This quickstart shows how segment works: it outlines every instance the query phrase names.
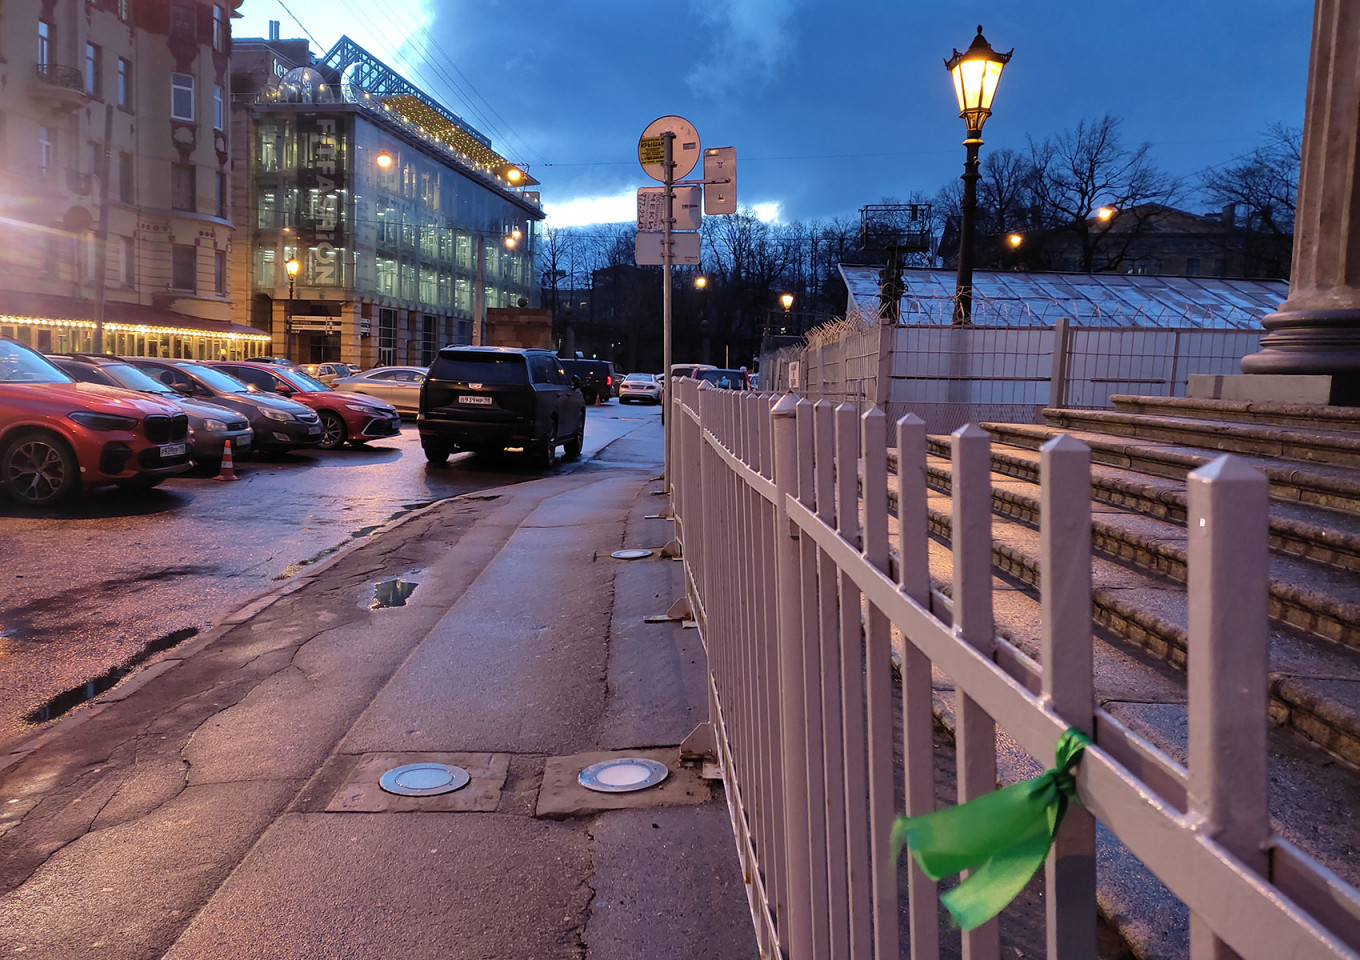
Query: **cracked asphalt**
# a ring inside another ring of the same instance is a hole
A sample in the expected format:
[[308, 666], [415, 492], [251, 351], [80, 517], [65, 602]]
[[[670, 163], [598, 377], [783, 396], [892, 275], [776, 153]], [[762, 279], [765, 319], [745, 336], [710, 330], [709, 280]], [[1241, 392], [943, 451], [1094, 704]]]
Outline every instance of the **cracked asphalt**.
[[[651, 519], [661, 436], [656, 417], [643, 416], [588, 437], [586, 464], [422, 510], [291, 576], [232, 617], [224, 616], [0, 762], [0, 956], [83, 958], [407, 957], [474, 958], [755, 957], [757, 953], [722, 792], [678, 767], [700, 786], [674, 807], [635, 793], [625, 806], [546, 819], [536, 816], [547, 759], [592, 751], [674, 747], [707, 715], [703, 652], [696, 631], [641, 622], [678, 594], [680, 566], [658, 558], [626, 565], [607, 556], [622, 545], [659, 547], [670, 537], [668, 522]], [[369, 756], [477, 753], [507, 757], [493, 812], [413, 807], [364, 813], [341, 811], [337, 798]], [[403, 607], [370, 610], [373, 582], [396, 574], [419, 583]]]

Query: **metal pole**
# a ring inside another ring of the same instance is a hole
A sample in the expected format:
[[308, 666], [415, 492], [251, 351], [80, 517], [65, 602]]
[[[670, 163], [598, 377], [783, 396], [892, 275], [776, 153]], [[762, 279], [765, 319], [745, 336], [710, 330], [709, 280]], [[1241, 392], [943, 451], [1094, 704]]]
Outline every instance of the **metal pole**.
[[[671, 396], [674, 392], [670, 371], [672, 366], [672, 246], [674, 163], [673, 157], [674, 133], [669, 131], [662, 133], [664, 145], [662, 169], [664, 173], [663, 254], [664, 287], [663, 292], [663, 370], [667, 406], [671, 406]], [[670, 490], [671, 476], [672, 436], [674, 421], [673, 417], [663, 425], [664, 439], [663, 483], [666, 489]]]
[[961, 205], [960, 230], [956, 292], [956, 301], [953, 322], [957, 325], [971, 325], [971, 307], [973, 278], [976, 199], [976, 185], [979, 178], [979, 149], [983, 142], [980, 138], [980, 131], [970, 131], [968, 138], [964, 141], [967, 151], [964, 173], [961, 177], [965, 185]]

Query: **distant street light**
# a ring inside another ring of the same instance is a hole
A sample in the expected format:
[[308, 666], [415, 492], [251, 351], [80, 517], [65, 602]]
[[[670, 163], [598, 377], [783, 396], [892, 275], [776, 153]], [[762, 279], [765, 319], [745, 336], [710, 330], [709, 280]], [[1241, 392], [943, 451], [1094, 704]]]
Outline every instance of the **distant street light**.
[[1023, 235], [1016, 233], [1012, 233], [1007, 237], [1007, 241], [1012, 248], [1017, 248], [1023, 244]]
[[294, 296], [294, 288], [295, 280], [300, 270], [301, 263], [295, 258], [291, 258], [285, 262], [285, 269], [288, 277], [289, 285], [289, 300], [291, 301]]
[[393, 159], [391, 155], [385, 152], [377, 154], [376, 163], [380, 168], [385, 169], [389, 168], [393, 164]]
[[793, 295], [786, 293], [780, 296], [780, 301], [786, 314], [790, 311], [794, 301]]
[[1114, 208], [1109, 206], [1102, 206], [1096, 210], [1096, 217], [1103, 222], [1107, 222], [1112, 219], [1116, 212]]
[[285, 263], [285, 270], [288, 277], [288, 301], [285, 314], [285, 356], [289, 351], [291, 346], [289, 342], [292, 332], [293, 307], [295, 279], [300, 271], [301, 263], [294, 257], [290, 257]]
[[694, 286], [701, 291], [706, 288], [708, 280], [705, 276], [699, 275], [694, 280]]
[[979, 178], [978, 162], [982, 126], [991, 113], [991, 106], [1003, 67], [1011, 58], [1013, 51], [1003, 54], [994, 51], [984, 37], [979, 24], [977, 34], [967, 51], [961, 53], [955, 49], [944, 65], [952, 75], [961, 118], [965, 120], [967, 130], [965, 171], [961, 178], [965, 182], [962, 200], [954, 324], [964, 325], [971, 324], [971, 315], [976, 205], [976, 185]]

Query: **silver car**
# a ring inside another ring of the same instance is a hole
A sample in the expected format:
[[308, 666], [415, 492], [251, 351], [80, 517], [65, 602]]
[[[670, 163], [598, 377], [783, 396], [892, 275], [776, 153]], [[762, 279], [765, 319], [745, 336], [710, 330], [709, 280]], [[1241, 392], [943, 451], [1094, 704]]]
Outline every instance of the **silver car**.
[[420, 389], [427, 375], [427, 368], [412, 366], [387, 366], [372, 369], [353, 376], [338, 378], [329, 385], [335, 390], [365, 394], [382, 399], [393, 405], [401, 415], [414, 416], [418, 413]]

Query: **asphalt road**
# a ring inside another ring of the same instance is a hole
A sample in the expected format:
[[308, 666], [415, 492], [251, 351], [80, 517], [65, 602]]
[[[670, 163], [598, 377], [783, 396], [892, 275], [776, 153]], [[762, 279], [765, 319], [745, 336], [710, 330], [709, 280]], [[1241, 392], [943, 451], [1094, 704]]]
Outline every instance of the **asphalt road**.
[[[58, 510], [28, 511], [0, 498], [0, 752], [40, 730], [41, 718], [83, 693], [88, 682], [195, 635], [302, 568], [409, 511], [446, 498], [542, 476], [513, 452], [494, 459], [459, 454], [442, 467], [429, 466], [421, 452], [414, 424], [407, 423], [399, 437], [356, 450], [306, 451], [280, 458], [237, 461], [241, 483], [217, 482], [210, 472], [189, 473], [146, 492], [98, 491]], [[621, 406], [616, 402], [589, 408], [585, 450], [580, 464], [557, 463], [554, 474], [572, 471], [631, 430], [658, 416], [658, 407]]]

